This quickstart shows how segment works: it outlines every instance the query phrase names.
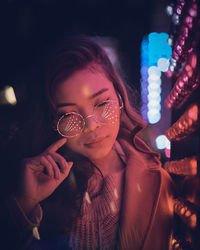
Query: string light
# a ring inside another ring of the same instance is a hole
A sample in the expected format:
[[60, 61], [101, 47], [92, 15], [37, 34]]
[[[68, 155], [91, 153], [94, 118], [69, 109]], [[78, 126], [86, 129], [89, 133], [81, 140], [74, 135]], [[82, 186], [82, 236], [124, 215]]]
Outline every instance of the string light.
[[187, 226], [193, 229], [196, 228], [197, 224], [197, 211], [195, 211], [196, 209], [188, 201], [184, 201], [184, 200], [179, 198], [174, 201], [174, 211], [183, 221]]
[[184, 138], [188, 135], [192, 133], [198, 128], [200, 124], [199, 117], [200, 111], [199, 113], [200, 108], [200, 104], [198, 103], [194, 103], [196, 104], [192, 104], [184, 113], [165, 133], [167, 137], [170, 141], [176, 141], [180, 140]]
[[[182, 15], [183, 9], [185, 5], [185, 1], [180, 0], [182, 1], [177, 2], [177, 4], [175, 8], [173, 7], [172, 21], [175, 27], [179, 25], [179, 29], [180, 31], [178, 37], [176, 33], [170, 35], [168, 39], [168, 44], [173, 47], [172, 56], [170, 60], [169, 70], [167, 71], [166, 70], [166, 75], [171, 78], [175, 71], [177, 73], [182, 66], [182, 63], [185, 62], [186, 57], [193, 46], [194, 48], [195, 46], [195, 42], [197, 45], [198, 37], [198, 32], [195, 32], [196, 37], [194, 37], [194, 30], [198, 30], [199, 28], [199, 24], [196, 20], [197, 16], [197, 4], [195, 1], [191, 1], [187, 6], [187, 10], [186, 7], [184, 11], [184, 16], [181, 20], [181, 23], [179, 18], [183, 16]], [[174, 36], [176, 36], [176, 41], [174, 44]], [[171, 9], [168, 7], [170, 13]], [[175, 66], [174, 62], [175, 60], [176, 64]], [[168, 71], [169, 71], [173, 74], [171, 74]]]
[[192, 240], [191, 239], [187, 240], [183, 239], [178, 239], [175, 237], [173, 237], [172, 240], [172, 250], [181, 250], [186, 249], [190, 250], [188, 249], [193, 249], [191, 241], [192, 243]]
[[194, 157], [183, 158], [183, 159], [166, 162], [164, 165], [164, 168], [171, 173], [174, 174], [178, 175], [191, 176], [197, 175], [198, 171], [198, 157], [196, 156], [192, 156]]
[[200, 75], [199, 70], [197, 67], [197, 57], [196, 53], [191, 53], [181, 73], [169, 95], [166, 99], [165, 103], [168, 108], [172, 108], [177, 109], [181, 106], [183, 105], [193, 92], [199, 85]]

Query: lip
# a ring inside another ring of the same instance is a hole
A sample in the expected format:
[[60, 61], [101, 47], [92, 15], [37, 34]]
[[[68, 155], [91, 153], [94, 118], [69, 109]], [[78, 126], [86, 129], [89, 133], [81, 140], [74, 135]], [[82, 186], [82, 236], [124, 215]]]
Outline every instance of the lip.
[[104, 141], [107, 137], [98, 137], [100, 138], [94, 138], [96, 139], [88, 140], [90, 141], [84, 144], [89, 147], [95, 146]]

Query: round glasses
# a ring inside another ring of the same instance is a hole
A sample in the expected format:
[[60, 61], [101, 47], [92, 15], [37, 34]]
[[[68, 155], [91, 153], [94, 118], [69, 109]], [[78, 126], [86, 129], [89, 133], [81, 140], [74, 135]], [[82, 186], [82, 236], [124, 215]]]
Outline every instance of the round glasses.
[[86, 119], [89, 118], [93, 117], [97, 123], [104, 125], [110, 125], [114, 124], [118, 121], [120, 112], [119, 111], [124, 107], [118, 105], [120, 104], [116, 101], [111, 100], [107, 100], [99, 104], [94, 107], [93, 114], [84, 117], [80, 114], [75, 112], [66, 113], [60, 117], [57, 123], [57, 130], [60, 135], [64, 137], [74, 137], [78, 135], [84, 130], [86, 122]]

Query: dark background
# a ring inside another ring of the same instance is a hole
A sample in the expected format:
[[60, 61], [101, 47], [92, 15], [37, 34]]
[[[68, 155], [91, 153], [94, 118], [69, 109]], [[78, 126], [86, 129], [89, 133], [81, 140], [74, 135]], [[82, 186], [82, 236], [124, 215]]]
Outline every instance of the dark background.
[[130, 84], [134, 84], [137, 89], [139, 89], [140, 68], [140, 47], [141, 41], [144, 35], [152, 31], [162, 32], [168, 30], [166, 19], [167, 15], [165, 13], [166, 1], [148, 0], [123, 0], [119, 1], [109, 0], [85, 0], [61, 1], [51, 0], [19, 1], [11, 0], [7, 2], [7, 7], [5, 11], [3, 10], [1, 15], [2, 21], [1, 40], [2, 44], [0, 54], [1, 75], [0, 80], [1, 86], [8, 84], [20, 85], [19, 75], [23, 75], [35, 62], [38, 54], [39, 56], [44, 47], [53, 42], [61, 35], [84, 34], [94, 36], [110, 37], [117, 40], [121, 64], [124, 71]]
[[[0, 146], [4, 148], [5, 144], [12, 135], [18, 129], [20, 121], [25, 121], [31, 117], [33, 109], [29, 104], [35, 90], [41, 85], [40, 71], [37, 69], [43, 66], [43, 53], [49, 45], [53, 45], [57, 40], [64, 35], [70, 35], [83, 34], [95, 37], [109, 38], [117, 43], [117, 52], [121, 66], [126, 82], [132, 86], [140, 93], [140, 50], [141, 42], [144, 36], [151, 32], [169, 32], [169, 28], [171, 20], [167, 15], [165, 10], [169, 0], [74, 0], [70, 1], [48, 0], [26, 0], [22, 1], [12, 0], [8, 0], [6, 8], [1, 8], [0, 23], [1, 27], [0, 36], [0, 94], [7, 84], [13, 86], [17, 100], [17, 105], [0, 105]], [[149, 126], [145, 135], [146, 140], [156, 151], [155, 140], [156, 136], [163, 133], [169, 125], [170, 119], [170, 113], [164, 106], [164, 101], [171, 85], [166, 82], [162, 88], [162, 116], [166, 118], [162, 120], [155, 126]], [[34, 99], [35, 104], [38, 101]]]

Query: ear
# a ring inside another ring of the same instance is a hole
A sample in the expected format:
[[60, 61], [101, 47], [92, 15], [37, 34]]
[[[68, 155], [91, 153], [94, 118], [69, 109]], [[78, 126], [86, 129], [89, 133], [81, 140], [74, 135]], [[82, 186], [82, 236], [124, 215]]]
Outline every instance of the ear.
[[120, 109], [121, 111], [124, 107], [124, 104], [121, 96], [117, 91], [118, 100], [119, 100]]

